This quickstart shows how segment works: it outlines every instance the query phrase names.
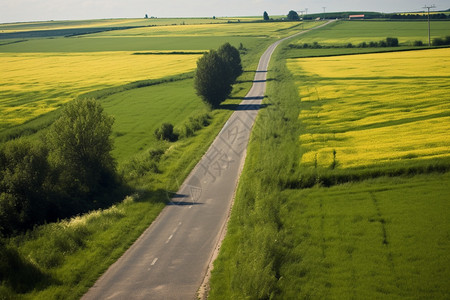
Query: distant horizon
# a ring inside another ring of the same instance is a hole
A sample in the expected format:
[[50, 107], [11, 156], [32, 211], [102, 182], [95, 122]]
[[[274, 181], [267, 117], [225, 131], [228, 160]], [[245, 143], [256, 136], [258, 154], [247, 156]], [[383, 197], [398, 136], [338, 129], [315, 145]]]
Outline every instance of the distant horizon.
[[[75, 22], [79, 21], [112, 20], [118, 20], [123, 19], [125, 20], [130, 19], [130, 20], [134, 19], [138, 20], [141, 19], [145, 19], [145, 15], [142, 17], [122, 17], [100, 18], [78, 19], [62, 19], [40, 20], [30, 20], [7, 22], [4, 23], [0, 22], [0, 24], [11, 24], [30, 23], [34, 23], [43, 22], [41, 23], [50, 22], [66, 22], [70, 21]], [[213, 17], [220, 19], [221, 18], [254, 18], [261, 17], [258, 15], [243, 15], [215, 16], [170, 16], [160, 17], [152, 16], [148, 15], [148, 19], [213, 19]], [[425, 11], [403, 11], [389, 12], [367, 11], [357, 10], [349, 11], [345, 11], [334, 11], [326, 12], [326, 14], [341, 13], [353, 12], [382, 13], [388, 14], [395, 13], [421, 13]], [[271, 15], [271, 17], [282, 17], [288, 14], [280, 14], [278, 15]], [[450, 9], [444, 9], [446, 10], [434, 11], [432, 12], [443, 12], [450, 11]], [[319, 12], [312, 13], [308, 13], [308, 15], [316, 15], [321, 13]]]
[[[210, 18], [214, 16], [219, 17], [254, 17], [261, 16], [265, 10], [271, 16], [285, 16], [290, 10], [303, 11], [308, 10], [308, 14], [339, 12], [377, 12], [381, 13], [424, 12], [424, 5], [428, 5], [422, 0], [379, 0], [375, 2], [367, 0], [307, 0], [303, 1], [293, 0], [278, 0], [275, 4], [275, 0], [230, 0], [226, 1], [218, 0], [191, 0], [188, 5], [182, 0], [130, 0], [126, 2], [119, 0], [1, 0], [3, 3], [0, 12], [0, 24], [13, 23], [56, 21], [96, 20], [109, 19], [137, 19], [144, 18], [145, 14], [158, 18]], [[432, 0], [435, 7], [432, 11], [447, 11], [450, 7], [448, 0]]]

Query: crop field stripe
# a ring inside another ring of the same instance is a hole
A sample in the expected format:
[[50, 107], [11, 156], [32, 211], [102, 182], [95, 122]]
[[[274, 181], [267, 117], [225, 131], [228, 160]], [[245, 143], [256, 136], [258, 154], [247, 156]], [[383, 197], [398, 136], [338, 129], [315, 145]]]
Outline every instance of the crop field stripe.
[[[358, 167], [373, 164], [393, 161], [405, 158], [416, 159], [438, 157], [450, 157], [450, 144], [446, 134], [450, 129], [450, 105], [446, 99], [449, 89], [445, 87], [448, 80], [446, 69], [450, 66], [450, 48], [422, 51], [399, 53], [367, 54], [350, 57], [299, 59], [289, 60], [288, 65], [290, 69], [299, 79], [299, 92], [303, 102], [311, 102], [311, 108], [302, 110], [299, 117], [305, 128], [299, 139], [305, 152], [300, 161], [306, 166], [315, 166], [328, 167], [337, 160], [339, 168]], [[421, 70], [423, 64], [429, 64], [429, 71]], [[428, 130], [432, 130], [433, 136], [428, 135]], [[395, 136], [389, 135], [392, 131], [397, 132]], [[321, 126], [316, 126], [318, 119]]]

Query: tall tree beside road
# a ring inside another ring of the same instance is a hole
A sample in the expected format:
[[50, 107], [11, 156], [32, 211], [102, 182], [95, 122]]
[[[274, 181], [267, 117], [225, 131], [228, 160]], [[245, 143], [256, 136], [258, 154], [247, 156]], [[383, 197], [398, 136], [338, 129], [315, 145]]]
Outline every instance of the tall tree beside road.
[[230, 78], [229, 79], [232, 84], [235, 83], [236, 79], [243, 73], [240, 54], [238, 50], [230, 44], [228, 43], [223, 44], [218, 50], [218, 53], [224, 61], [227, 66], [229, 69], [229, 73]]
[[232, 85], [243, 72], [241, 62], [239, 51], [228, 43], [226, 43], [220, 47], [218, 51], [212, 50], [205, 54], [198, 60], [194, 83], [197, 93], [210, 107], [217, 108], [229, 95], [232, 89]]

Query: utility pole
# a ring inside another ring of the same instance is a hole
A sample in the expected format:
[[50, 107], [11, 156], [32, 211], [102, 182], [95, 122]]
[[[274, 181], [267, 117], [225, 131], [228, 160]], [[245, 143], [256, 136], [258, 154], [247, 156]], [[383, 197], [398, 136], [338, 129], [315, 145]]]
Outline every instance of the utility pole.
[[302, 30], [304, 30], [304, 11], [299, 11], [297, 12], [301, 14], [302, 26]]
[[325, 13], [326, 7], [322, 7], [323, 9], [323, 14], [324, 12], [323, 18], [325, 21]]
[[431, 8], [435, 8], [435, 5], [427, 6], [426, 4], [423, 8], [427, 9], [428, 13], [428, 44], [430, 48], [431, 44], [431, 36], [430, 19], [430, 10]]

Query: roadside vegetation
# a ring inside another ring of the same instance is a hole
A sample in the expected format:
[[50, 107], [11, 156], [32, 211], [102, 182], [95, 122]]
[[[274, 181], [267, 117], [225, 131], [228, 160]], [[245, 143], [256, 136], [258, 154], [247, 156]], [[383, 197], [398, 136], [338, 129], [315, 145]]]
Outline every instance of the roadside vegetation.
[[[120, 36], [109, 41], [107, 37], [90, 35], [76, 38], [37, 39], [21, 42], [21, 47], [15, 49], [13, 44], [0, 46], [1, 55], [29, 55], [23, 52], [37, 51], [51, 63], [51, 58], [78, 56], [81, 64], [83, 54], [88, 58], [101, 58], [114, 57], [145, 61], [166, 59], [165, 66], [171, 66], [171, 58], [181, 57], [180, 64], [174, 59], [174, 69], [184, 66], [184, 70], [153, 76], [152, 66], [140, 66], [138, 62], [133, 69], [138, 70], [134, 77], [121, 77], [122, 65], [118, 63], [115, 70], [106, 65], [99, 79], [118, 75], [115, 81], [96, 86], [91, 77], [83, 77], [82, 70], [75, 74], [74, 84], [84, 87], [60, 101], [59, 106], [77, 96], [81, 103], [92, 101], [102, 106], [104, 115], [115, 118], [108, 131], [114, 149], [108, 153], [108, 168], [112, 166], [118, 176], [112, 186], [100, 184], [102, 193], [91, 195], [90, 181], [83, 181], [84, 176], [93, 176], [103, 168], [94, 168], [89, 172], [82, 168], [76, 170], [81, 177], [70, 180], [70, 166], [64, 150], [56, 151], [57, 145], [62, 147], [71, 140], [55, 139], [55, 143], [39, 142], [55, 133], [68, 133], [55, 127], [64, 110], [58, 109], [2, 131], [2, 150], [23, 143], [23, 152], [11, 151], [7, 152], [26, 155], [17, 159], [17, 166], [6, 170], [23, 186], [24, 173], [23, 164], [29, 161], [39, 163], [38, 159], [22, 159], [32, 155], [42, 158], [43, 164], [52, 162], [47, 169], [32, 165], [49, 176], [44, 187], [53, 186], [50, 192], [70, 192], [67, 188], [80, 189], [85, 199], [71, 198], [79, 214], [57, 222], [37, 226], [24, 232], [32, 222], [1, 238], [0, 249], [3, 259], [0, 265], [0, 296], [8, 298], [35, 299], [78, 299], [95, 281], [131, 244], [155, 218], [169, 199], [171, 191], [175, 191], [198, 161], [230, 115], [235, 105], [240, 102], [251, 86], [260, 55], [272, 41], [298, 31], [298, 24], [279, 23], [257, 29], [258, 25], [248, 23], [249, 29], [247, 36], [234, 37], [233, 32], [242, 31], [246, 24], [236, 22], [222, 25], [217, 37], [210, 39], [205, 36], [211, 28], [194, 38], [188, 34], [202, 31], [203, 27], [170, 26], [173, 31], [167, 36], [160, 37], [127, 35], [126, 29]], [[190, 64], [193, 57], [198, 57], [207, 49], [213, 49], [224, 43], [224, 39], [239, 47], [245, 72], [237, 79], [229, 98], [213, 111], [195, 94], [193, 73]], [[23, 87], [23, 106], [32, 98], [33, 92]], [[80, 129], [93, 118], [82, 119], [80, 124], [68, 127]], [[30, 72], [22, 79], [31, 81], [34, 73]], [[83, 135], [68, 134], [74, 138], [84, 140]], [[159, 54], [159, 50], [184, 53]], [[146, 68], [147, 76], [136, 76]], [[132, 55], [137, 51], [153, 54]], [[120, 46], [126, 53], [114, 52]], [[42, 197], [46, 191], [34, 190]], [[2, 197], [6, 197], [6, 189], [2, 187]], [[48, 199], [60, 199], [51, 194]], [[57, 153], [62, 154], [61, 159], [57, 159]], [[39, 176], [35, 185], [40, 186]], [[53, 185], [61, 181], [65, 185]], [[38, 206], [47, 203], [38, 201]], [[186, 27], [186, 38], [182, 31]], [[66, 116], [59, 120], [71, 119]], [[265, 38], [255, 37], [262, 34]]]
[[[448, 78], [442, 73], [449, 63], [447, 49], [301, 59], [288, 59], [312, 50], [294, 49], [288, 43], [302, 44], [312, 38], [324, 43], [331, 38], [334, 29], [353, 27], [357, 36], [360, 22], [343, 22], [332, 28], [326, 27], [293, 41], [288, 41], [274, 54], [269, 76], [277, 79], [268, 83], [267, 95], [252, 132], [245, 165], [238, 188], [226, 236], [212, 272], [210, 299], [323, 299], [361, 298], [418, 299], [422, 298], [447, 299], [450, 293], [446, 279], [450, 274], [448, 255], [450, 248], [448, 216], [449, 194], [450, 145], [447, 136], [450, 108], [446, 102], [448, 91]], [[397, 30], [393, 23], [378, 22], [379, 31], [368, 31], [371, 39], [389, 35], [383, 29]], [[336, 30], [335, 36], [341, 36], [342, 40], [336, 39], [333, 43], [345, 44], [352, 37]], [[328, 49], [316, 49], [316, 55], [325, 54]], [[338, 54], [346, 51], [342, 48], [333, 50]]]

